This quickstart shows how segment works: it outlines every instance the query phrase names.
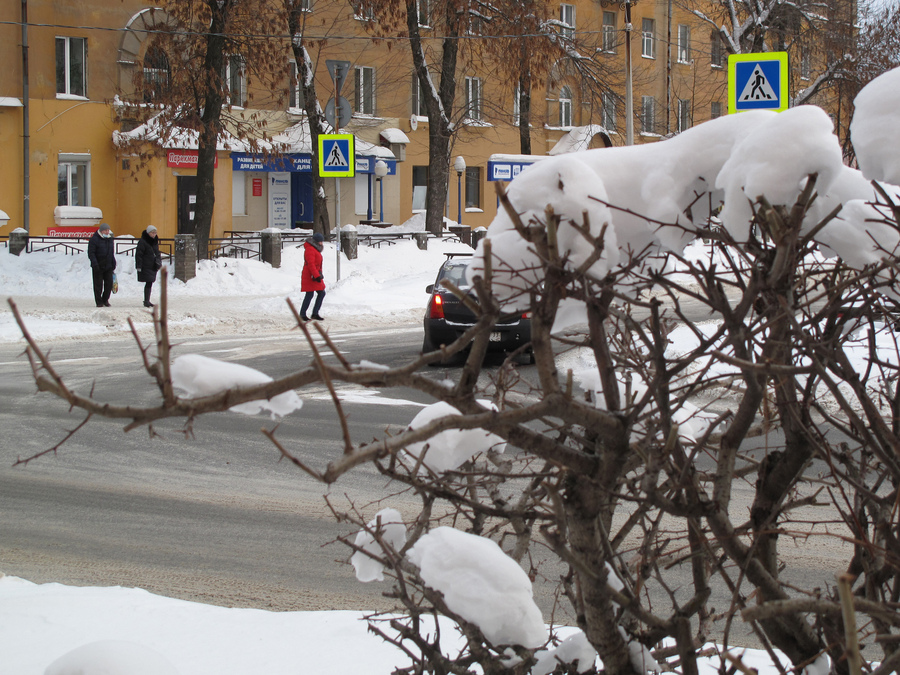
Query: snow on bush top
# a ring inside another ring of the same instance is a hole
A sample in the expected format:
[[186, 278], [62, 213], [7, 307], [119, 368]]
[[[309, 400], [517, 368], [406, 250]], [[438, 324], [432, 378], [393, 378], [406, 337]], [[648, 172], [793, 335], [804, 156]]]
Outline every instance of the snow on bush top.
[[850, 128], [852, 141], [862, 173], [869, 179], [883, 181], [900, 186], [900, 142], [897, 137], [897, 131], [900, 126], [900, 68], [887, 72], [874, 79], [858, 94], [854, 102], [855, 110]]

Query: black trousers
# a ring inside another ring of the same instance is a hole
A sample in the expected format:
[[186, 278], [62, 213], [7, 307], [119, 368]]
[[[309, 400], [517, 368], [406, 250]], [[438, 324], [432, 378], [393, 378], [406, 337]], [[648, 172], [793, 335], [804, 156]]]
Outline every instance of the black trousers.
[[301, 308], [301, 316], [306, 316], [311, 301], [314, 294], [317, 295], [312, 314], [314, 316], [318, 316], [326, 293], [324, 290], [320, 291], [309, 291], [305, 293]]
[[144, 291], [144, 302], [145, 304], [150, 302], [151, 291], [154, 281], [149, 281], [145, 282]]
[[92, 268], [94, 297], [97, 306], [101, 306], [107, 303], [112, 292], [113, 279], [114, 269], [105, 270], [101, 270], [97, 268]]

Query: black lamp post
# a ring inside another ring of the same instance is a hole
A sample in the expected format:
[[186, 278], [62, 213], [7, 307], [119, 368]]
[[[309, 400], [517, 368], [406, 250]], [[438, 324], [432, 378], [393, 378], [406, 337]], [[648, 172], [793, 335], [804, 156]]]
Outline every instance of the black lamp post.
[[461, 182], [462, 176], [466, 169], [466, 164], [465, 160], [462, 156], [458, 156], [454, 163], [454, 169], [456, 170], [458, 177], [458, 218], [457, 220], [458, 224], [462, 224], [462, 219], [461, 215], [462, 211], [461, 205], [462, 199]]

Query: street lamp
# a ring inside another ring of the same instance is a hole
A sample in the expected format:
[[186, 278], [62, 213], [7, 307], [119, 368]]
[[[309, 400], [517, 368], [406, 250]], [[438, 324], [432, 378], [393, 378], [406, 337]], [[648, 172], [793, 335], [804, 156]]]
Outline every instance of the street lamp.
[[461, 182], [462, 176], [466, 169], [466, 163], [463, 156], [458, 156], [454, 162], [454, 169], [456, 170], [458, 177], [458, 224], [462, 224], [461, 209], [462, 194], [461, 189]]
[[383, 199], [383, 179], [388, 173], [388, 165], [382, 160], [378, 160], [375, 164], [374, 169], [375, 175], [380, 187], [379, 193], [380, 197], [380, 215], [379, 222], [384, 222]]

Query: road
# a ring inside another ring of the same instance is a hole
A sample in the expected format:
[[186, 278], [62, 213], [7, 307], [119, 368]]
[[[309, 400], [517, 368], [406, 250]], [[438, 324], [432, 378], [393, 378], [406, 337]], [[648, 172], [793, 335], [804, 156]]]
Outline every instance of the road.
[[[277, 610], [388, 609], [394, 605], [382, 596], [387, 584], [358, 584], [348, 563], [348, 549], [335, 540], [356, 528], [336, 522], [322, 497], [324, 492], [339, 511], [357, 507], [368, 517], [388, 505], [411, 517], [418, 509], [413, 497], [400, 494], [370, 467], [360, 467], [328, 490], [283, 460], [258, 429], [276, 425], [265, 417], [218, 413], [195, 420], [190, 434], [172, 420], [155, 426], [152, 439], [145, 428], [124, 434], [121, 423], [98, 418], [62, 446], [58, 453], [15, 468], [14, 460], [53, 446], [83, 419], [49, 395], [37, 395], [20, 346], [0, 345], [0, 572], [42, 583], [137, 586], [164, 595], [226, 606], [268, 608]], [[150, 403], [153, 390], [132, 341], [126, 338], [54, 342], [51, 355], [65, 379], [82, 392], [93, 386], [99, 399]], [[309, 363], [310, 350], [296, 333], [187, 338], [177, 349], [243, 363], [274, 376]], [[291, 451], [315, 467], [341, 452], [339, 426], [326, 389], [303, 391], [304, 408], [281, 420], [277, 433]], [[344, 387], [345, 405], [354, 441], [367, 441], [408, 423], [426, 400], [411, 390], [374, 392]], [[421, 348], [420, 326], [372, 331], [334, 331], [331, 336], [351, 361], [367, 360], [390, 366], [402, 364]], [[839, 568], [841, 552], [818, 546], [813, 554], [787, 551], [785, 577], [806, 586], [810, 574], [828, 581]], [[748, 484], [735, 483], [736, 509], [746, 513], [753, 492]], [[536, 588], [538, 602], [549, 616], [553, 600], [549, 585]], [[734, 643], [756, 645], [751, 635], [732, 635]], [[715, 605], [722, 611], [730, 600], [723, 589]], [[452, 376], [453, 369], [428, 369], [436, 377]]]

